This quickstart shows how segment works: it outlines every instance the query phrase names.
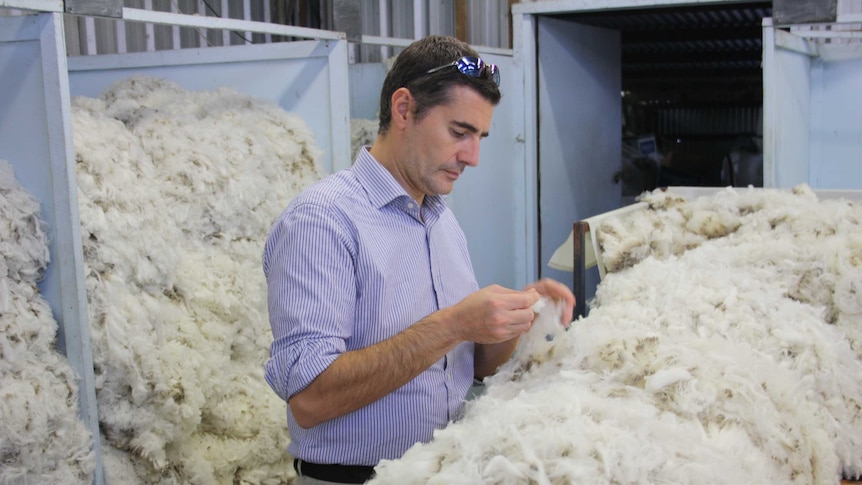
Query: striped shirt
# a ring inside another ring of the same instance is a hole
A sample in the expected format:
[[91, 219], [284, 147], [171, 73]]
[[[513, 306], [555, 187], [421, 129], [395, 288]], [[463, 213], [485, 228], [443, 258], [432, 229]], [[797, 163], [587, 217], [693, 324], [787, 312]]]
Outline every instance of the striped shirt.
[[[478, 288], [469, 256], [465, 237], [443, 196], [426, 196], [420, 208], [384, 167], [363, 148], [353, 166], [319, 181], [294, 198], [273, 225], [264, 248], [263, 267], [267, 279], [269, 317], [274, 339], [265, 368], [266, 381], [283, 400], [304, 389], [343, 352], [364, 348], [393, 336], [435, 311], [458, 302]], [[461, 343], [436, 363], [396, 391], [358, 410], [305, 430], [297, 424], [288, 405], [289, 453], [308, 462], [353, 465], [376, 465], [380, 460], [398, 458], [415, 443], [431, 441], [434, 430], [459, 417], [473, 379], [473, 343]]]

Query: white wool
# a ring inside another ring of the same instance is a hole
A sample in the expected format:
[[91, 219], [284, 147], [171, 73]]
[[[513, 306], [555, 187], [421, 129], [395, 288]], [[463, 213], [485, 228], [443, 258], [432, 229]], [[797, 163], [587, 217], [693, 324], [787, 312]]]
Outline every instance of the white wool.
[[306, 123], [272, 103], [227, 90], [190, 92], [166, 80], [135, 76], [119, 82], [97, 98], [74, 98], [72, 112], [89, 313], [96, 371], [97, 396], [104, 440], [111, 451], [111, 472], [120, 476], [132, 470], [140, 483], [214, 484], [285, 484], [293, 475], [287, 453], [286, 406], [267, 385], [262, 374], [271, 338], [267, 316], [265, 283], [259, 259], [270, 225], [295, 194], [324, 175], [317, 164], [321, 154]]
[[862, 210], [857, 202], [820, 200], [804, 185], [790, 192], [770, 190], [728, 190], [690, 202], [659, 192], [645, 196], [651, 209], [607, 223], [609, 273], [599, 286], [590, 314], [552, 339], [523, 339], [521, 344], [545, 346], [540, 359], [512, 360], [486, 382], [485, 394], [468, 404], [464, 419], [437, 432], [432, 442], [414, 446], [401, 459], [380, 463], [374, 483], [758, 483], [834, 484], [842, 473], [852, 477], [862, 472], [862, 368], [859, 337], [862, 326], [857, 289], [862, 285], [859, 236]]
[[115, 448], [102, 437], [101, 447], [102, 457], [102, 463], [105, 479], [105, 483], [110, 484], [122, 483], [124, 485], [144, 485], [144, 482], [138, 476], [143, 474], [136, 471], [135, 464], [128, 453], [122, 451]]
[[78, 378], [66, 359], [54, 349], [57, 324], [47, 303], [41, 295], [37, 285], [47, 267], [49, 256], [46, 229], [40, 215], [40, 205], [37, 199], [18, 184], [11, 166], [6, 160], [0, 160], [0, 424], [0, 484], [90, 484], [94, 477], [95, 456], [92, 450], [92, 436], [78, 416]]
[[692, 379], [692, 375], [686, 369], [680, 368], [665, 368], [657, 371], [653, 374], [645, 378], [644, 389], [649, 392], [654, 393], [660, 391], [668, 386]]
[[541, 297], [532, 307], [535, 317], [529, 332], [522, 336], [509, 364], [498, 371], [511, 377], [532, 368], [535, 364], [549, 360], [553, 355], [553, 342], [555, 338], [567, 330], [561, 323], [562, 309], [562, 303], [557, 303], [547, 297]]
[[355, 159], [360, 149], [364, 146], [370, 146], [376, 140], [379, 122], [376, 120], [361, 119], [355, 118], [351, 120], [351, 146], [352, 160]]

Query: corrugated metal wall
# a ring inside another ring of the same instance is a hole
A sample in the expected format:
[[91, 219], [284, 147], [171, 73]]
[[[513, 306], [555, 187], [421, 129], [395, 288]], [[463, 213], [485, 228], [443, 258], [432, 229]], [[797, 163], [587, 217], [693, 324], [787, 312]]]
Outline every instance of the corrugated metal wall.
[[[393, 38], [414, 39], [430, 34], [456, 35], [472, 44], [497, 48], [511, 48], [510, 6], [515, 0], [353, 0], [361, 11], [357, 23], [362, 34]], [[94, 18], [66, 16], [66, 42], [68, 55], [84, 55], [131, 52], [268, 42], [285, 40], [262, 34], [215, 31], [182, 27], [161, 26]], [[124, 6], [149, 10], [259, 21], [333, 30], [344, 30], [334, 28], [333, 12], [339, 0], [124, 0]], [[859, 19], [859, 23], [840, 25], [831, 29], [849, 31], [843, 36], [833, 36], [824, 42], [860, 42], [862, 27], [862, 0], [836, 0], [839, 17]], [[373, 62], [392, 54], [388, 48], [358, 46], [354, 61]], [[17, 14], [13, 9], [0, 9], [0, 15]], [[820, 27], [807, 27], [809, 31]]]
[[[457, 35], [472, 44], [498, 48], [510, 48], [510, 0], [469, 1], [465, 0], [353, 0], [359, 14], [350, 27], [365, 35], [409, 39], [414, 39], [430, 34]], [[146, 24], [99, 18], [66, 16], [66, 42], [69, 55], [91, 55], [270, 42], [287, 40], [259, 34]], [[342, 24], [337, 28], [333, 12], [340, 2], [336, 0], [124, 0], [125, 7], [156, 11], [269, 22], [330, 30], [347, 31]], [[357, 46], [355, 61], [374, 62], [390, 55], [392, 51], [375, 46]]]
[[[66, 15], [66, 42], [68, 55], [85, 55], [148, 51], [198, 47], [233, 45], [248, 43], [260, 43], [272, 41], [270, 36], [259, 34], [138, 23], [119, 20], [71, 16]], [[280, 17], [295, 18], [299, 11], [291, 12], [292, 17], [283, 9], [271, 8], [285, 3], [266, 0], [124, 0], [125, 7], [156, 11], [269, 22]]]
[[658, 120], [658, 131], [667, 135], [680, 136], [762, 136], [762, 107], [731, 107], [716, 108], [678, 108], [659, 109], [657, 114]]

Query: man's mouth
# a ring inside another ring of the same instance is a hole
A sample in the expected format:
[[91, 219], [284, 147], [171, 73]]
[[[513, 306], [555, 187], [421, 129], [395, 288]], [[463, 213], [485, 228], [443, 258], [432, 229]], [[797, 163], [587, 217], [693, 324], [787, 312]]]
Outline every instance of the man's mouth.
[[462, 171], [460, 170], [444, 170], [444, 172], [448, 174], [451, 178], [456, 179], [459, 177]]

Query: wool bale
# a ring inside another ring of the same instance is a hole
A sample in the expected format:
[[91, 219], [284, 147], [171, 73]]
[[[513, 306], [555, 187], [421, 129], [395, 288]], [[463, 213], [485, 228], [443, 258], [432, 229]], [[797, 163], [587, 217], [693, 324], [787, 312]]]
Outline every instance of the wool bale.
[[286, 405], [268, 387], [262, 374], [271, 338], [267, 316], [265, 280], [259, 264], [269, 226], [294, 195], [324, 175], [318, 163], [322, 155], [306, 122], [274, 104], [227, 89], [191, 92], [165, 79], [135, 76], [117, 82], [96, 98], [72, 98], [72, 115], [88, 299], [101, 426], [108, 453], [106, 476], [109, 482], [124, 482], [131, 470], [142, 484], [286, 484], [293, 475], [287, 450]]
[[78, 416], [78, 377], [64, 356], [55, 349], [58, 325], [47, 302], [42, 296], [37, 285], [42, 278], [49, 262], [48, 239], [39, 201], [19, 184], [10, 163], [0, 159], [0, 485], [25, 484], [90, 484], [94, 478], [95, 456], [92, 447], [92, 436]]

